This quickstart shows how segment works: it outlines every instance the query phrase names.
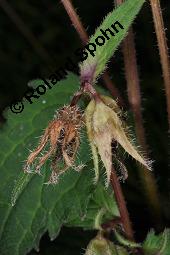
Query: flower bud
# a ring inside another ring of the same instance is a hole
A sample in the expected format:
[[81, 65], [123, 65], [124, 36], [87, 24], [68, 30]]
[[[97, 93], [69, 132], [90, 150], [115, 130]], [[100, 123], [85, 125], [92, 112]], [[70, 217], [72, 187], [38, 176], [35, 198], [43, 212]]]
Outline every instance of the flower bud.
[[137, 149], [130, 140], [129, 135], [127, 132], [127, 128], [125, 128], [125, 124], [121, 120], [119, 116], [121, 112], [115, 100], [112, 99], [106, 96], [100, 96], [101, 100], [96, 100], [92, 99], [85, 111], [85, 117], [88, 137], [91, 145], [94, 163], [95, 173], [95, 183], [98, 179], [99, 174], [98, 163], [98, 154], [99, 154], [104, 165], [106, 170], [107, 178], [106, 182], [106, 186], [108, 186], [110, 181], [110, 176], [112, 169], [112, 142], [115, 141], [123, 147], [123, 149], [135, 159], [147, 168], [150, 169], [149, 163], [144, 158], [138, 151]]
[[112, 242], [104, 238], [100, 232], [99, 232], [97, 236], [93, 239], [90, 242], [86, 250], [85, 255], [128, 255], [128, 254], [125, 249], [119, 246], [115, 246]]

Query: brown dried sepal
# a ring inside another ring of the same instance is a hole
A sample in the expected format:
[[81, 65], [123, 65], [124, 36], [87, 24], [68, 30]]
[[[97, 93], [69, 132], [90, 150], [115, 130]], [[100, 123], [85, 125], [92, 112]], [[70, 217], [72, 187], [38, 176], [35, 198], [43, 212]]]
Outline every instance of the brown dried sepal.
[[[73, 167], [77, 170], [75, 166], [74, 167], [75, 158], [80, 142], [80, 129], [83, 124], [82, 116], [81, 112], [77, 106], [65, 106], [60, 109], [56, 115], [54, 120], [50, 122], [44, 133], [41, 138], [38, 146], [29, 156], [26, 162], [24, 169], [26, 172], [30, 172], [31, 166], [34, 161], [36, 166], [35, 168], [35, 172], [40, 173], [40, 169], [49, 158], [52, 159], [51, 167], [52, 169], [52, 173], [50, 178], [49, 183], [56, 183], [59, 175], [66, 171], [68, 168]], [[49, 144], [49, 149], [45, 154], [44, 151], [45, 147]], [[43, 154], [39, 157], [38, 157], [40, 153]]]

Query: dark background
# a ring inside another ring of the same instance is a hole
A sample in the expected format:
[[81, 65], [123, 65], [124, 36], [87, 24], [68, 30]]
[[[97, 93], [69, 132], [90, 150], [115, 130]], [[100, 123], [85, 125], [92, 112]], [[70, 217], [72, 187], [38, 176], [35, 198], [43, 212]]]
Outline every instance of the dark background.
[[[35, 1], [22, 1], [10, 0], [10, 11], [15, 11], [25, 24], [14, 24], [11, 19], [17, 20], [14, 14], [7, 15], [1, 6], [4, 1], [1, 1], [0, 8], [0, 72], [0, 122], [4, 123], [3, 112], [4, 108], [8, 106], [15, 100], [20, 100], [27, 89], [27, 81], [50, 74], [58, 68], [65, 64], [67, 56], [71, 56], [76, 49], [81, 46], [81, 42], [64, 9], [60, 1], [51, 1], [47, 0]], [[138, 65], [140, 74], [143, 114], [148, 146], [150, 150], [150, 157], [155, 160], [154, 167], [154, 171], [161, 195], [160, 201], [163, 214], [161, 226], [153, 222], [151, 214], [148, 212], [139, 179], [132, 170], [136, 171], [135, 167], [131, 169], [129, 180], [123, 187], [134, 228], [137, 239], [141, 242], [149, 229], [153, 227], [158, 231], [169, 226], [170, 220], [169, 184], [170, 171], [168, 171], [168, 129], [164, 88], [155, 33], [149, 4], [147, 0], [134, 24]], [[50, 242], [47, 233], [42, 239], [40, 245], [40, 254], [79, 254], [83, 252], [82, 247], [86, 247], [89, 239], [94, 234], [90, 232], [84, 232], [78, 229], [71, 229], [63, 228], [60, 235], [54, 242]], [[87, 1], [74, 0], [73, 2], [89, 35], [93, 34], [94, 30], [101, 22], [107, 13], [113, 9], [113, 1], [109, 0], [99, 0]], [[124, 75], [123, 58], [120, 50], [118, 50], [109, 64], [109, 72], [110, 76], [115, 82], [128, 106], [127, 97], [126, 84]], [[168, 25], [170, 21], [170, 2], [161, 0], [167, 36], [169, 40], [170, 33]], [[27, 38], [20, 32], [19, 27], [20, 25], [25, 33], [29, 33]], [[27, 30], [31, 31], [36, 39], [33, 38]], [[31, 254], [36, 253], [32, 250]]]

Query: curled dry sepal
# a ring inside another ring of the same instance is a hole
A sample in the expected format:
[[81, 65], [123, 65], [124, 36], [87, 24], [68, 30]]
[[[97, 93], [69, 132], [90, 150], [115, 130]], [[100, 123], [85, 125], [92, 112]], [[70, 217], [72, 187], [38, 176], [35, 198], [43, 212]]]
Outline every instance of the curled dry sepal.
[[[81, 110], [76, 106], [63, 106], [56, 114], [54, 120], [50, 122], [44, 133], [41, 138], [38, 146], [29, 156], [26, 162], [24, 169], [27, 172], [31, 172], [31, 165], [35, 162], [35, 172], [40, 173], [40, 169], [49, 158], [52, 160], [51, 164], [52, 172], [49, 183], [57, 183], [59, 175], [65, 172], [68, 168], [72, 167], [76, 170], [80, 170], [81, 166], [76, 167], [74, 164], [77, 151], [79, 146], [80, 140], [80, 130], [83, 124], [82, 115], [83, 117]], [[44, 151], [47, 146], [49, 147], [48, 151], [44, 153]], [[40, 152], [41, 156], [39, 158]]]
[[151, 169], [150, 162], [145, 159], [138, 151], [131, 141], [127, 129], [122, 121], [119, 116], [121, 112], [115, 100], [114, 100], [109, 97], [100, 95], [100, 97], [92, 99], [87, 107], [85, 111], [85, 117], [87, 132], [91, 147], [92, 151], [95, 170], [95, 181], [97, 181], [99, 176], [99, 165], [98, 154], [99, 154], [103, 163], [105, 167], [107, 176], [106, 185], [107, 186], [109, 185], [112, 168], [112, 155], [113, 157], [112, 148], [112, 142], [116, 141], [119, 144], [123, 147], [123, 149], [135, 159], [147, 168]]

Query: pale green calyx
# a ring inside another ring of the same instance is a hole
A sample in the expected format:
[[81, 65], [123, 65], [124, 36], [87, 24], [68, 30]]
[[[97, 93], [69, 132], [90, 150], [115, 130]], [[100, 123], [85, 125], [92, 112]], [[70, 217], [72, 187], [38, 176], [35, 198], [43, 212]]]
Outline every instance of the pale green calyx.
[[99, 154], [103, 163], [105, 167], [107, 176], [106, 185], [107, 186], [109, 185], [112, 168], [112, 141], [115, 141], [122, 146], [125, 151], [144, 166], [149, 169], [150, 169], [149, 163], [138, 151], [131, 141], [128, 134], [126, 129], [125, 131], [124, 124], [121, 120], [119, 116], [120, 111], [118, 105], [117, 107], [116, 101], [106, 96], [100, 96], [101, 100], [99, 101], [91, 100], [85, 111], [85, 116], [87, 132], [90, 144], [91, 145], [95, 171], [95, 183], [98, 179], [99, 175], [98, 158], [98, 154]]

